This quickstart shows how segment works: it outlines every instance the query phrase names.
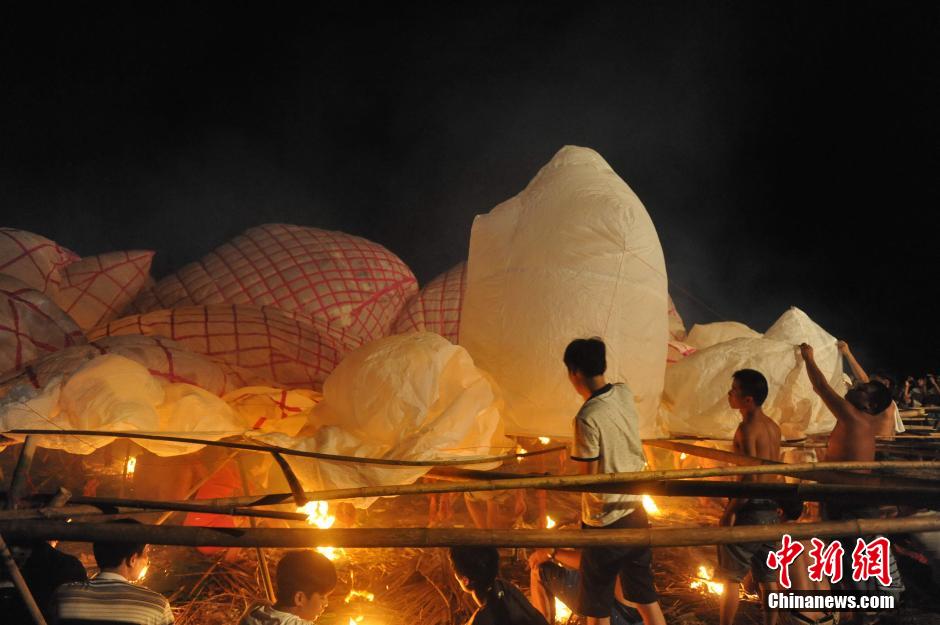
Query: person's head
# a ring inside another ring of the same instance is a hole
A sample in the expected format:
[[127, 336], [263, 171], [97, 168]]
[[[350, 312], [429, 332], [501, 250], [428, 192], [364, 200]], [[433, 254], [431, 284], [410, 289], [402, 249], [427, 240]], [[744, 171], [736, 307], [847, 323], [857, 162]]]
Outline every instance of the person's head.
[[[148, 549], [146, 543], [140, 543], [121, 541], [101, 541], [93, 543], [93, 551], [96, 562], [102, 571], [106, 570], [119, 573], [131, 581], [136, 581], [147, 566], [149, 561]], [[140, 522], [134, 519], [120, 519], [110, 522], [116, 525], [140, 525]], [[120, 528], [115, 528], [115, 532], [120, 532]]]
[[778, 509], [784, 522], [795, 522], [802, 516], [804, 509], [804, 502], [799, 499], [781, 499], [778, 503], [779, 507]]
[[883, 385], [890, 390], [893, 390], [896, 385], [894, 379], [890, 374], [883, 372], [879, 371], [874, 373], [870, 377], [870, 381], [877, 382]]
[[586, 339], [576, 339], [570, 342], [564, 352], [563, 361], [567, 369], [569, 378], [572, 384], [579, 393], [584, 394], [588, 380], [601, 376], [606, 372], [606, 346], [598, 336]]
[[754, 369], [741, 369], [732, 374], [732, 386], [728, 393], [729, 404], [733, 409], [747, 411], [756, 409], [762, 406], [768, 395], [768, 384], [764, 375]]
[[291, 613], [305, 620], [314, 621], [319, 617], [328, 605], [328, 597], [335, 587], [337, 582], [336, 570], [332, 562], [322, 554], [309, 550], [287, 552], [279, 561], [276, 572], [277, 598], [277, 608]]
[[845, 395], [845, 399], [851, 403], [854, 407], [863, 412], [874, 415], [883, 412], [890, 404], [892, 399], [890, 392], [882, 383], [871, 382], [859, 384], [850, 389]]
[[498, 574], [499, 557], [497, 549], [492, 547], [452, 547], [449, 552], [450, 560], [457, 580], [464, 591], [473, 593], [478, 601], [485, 603], [487, 595], [491, 590]]

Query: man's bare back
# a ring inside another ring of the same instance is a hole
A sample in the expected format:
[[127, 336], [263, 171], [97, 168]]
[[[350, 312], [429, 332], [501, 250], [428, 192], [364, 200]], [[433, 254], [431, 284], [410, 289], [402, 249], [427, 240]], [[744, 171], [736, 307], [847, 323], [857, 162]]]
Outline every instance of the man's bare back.
[[[760, 410], [745, 418], [737, 428], [734, 439], [734, 449], [738, 453], [773, 461], [780, 461], [780, 449], [781, 431], [778, 424]], [[768, 482], [778, 481], [778, 476], [769, 475], [745, 476], [755, 478], [751, 481]]]

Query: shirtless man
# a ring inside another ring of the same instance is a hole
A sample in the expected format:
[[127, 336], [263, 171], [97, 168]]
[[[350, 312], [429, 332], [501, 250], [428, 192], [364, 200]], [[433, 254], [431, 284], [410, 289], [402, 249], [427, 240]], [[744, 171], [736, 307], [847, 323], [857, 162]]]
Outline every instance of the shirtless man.
[[[899, 414], [897, 404], [892, 400], [888, 407], [878, 414], [872, 416], [872, 424], [874, 436], [879, 437], [893, 438], [896, 433], [904, 432], [905, 428]], [[890, 379], [883, 375], [875, 374], [869, 376], [856, 359], [845, 341], [840, 340], [836, 343], [839, 351], [846, 359], [854, 375], [860, 383], [877, 382], [885, 386], [890, 392], [892, 383]]]
[[891, 400], [889, 391], [881, 384], [873, 381], [857, 385], [848, 391], [844, 398], [839, 396], [829, 384], [825, 376], [815, 362], [813, 348], [805, 343], [800, 346], [801, 354], [806, 364], [807, 373], [814, 390], [838, 421], [829, 437], [825, 461], [873, 461], [875, 457], [875, 431], [872, 417], [885, 410], [889, 405]]
[[[762, 405], [768, 394], [767, 380], [760, 372], [750, 369], [735, 371], [732, 377], [732, 386], [728, 393], [729, 406], [741, 412], [742, 420], [735, 433], [733, 445], [736, 453], [779, 462], [781, 433], [779, 426], [763, 412]], [[777, 590], [774, 573], [766, 566], [767, 554], [775, 548], [771, 543], [722, 544], [718, 546], [718, 568], [713, 577], [730, 585], [728, 592], [723, 593], [720, 604], [720, 625], [732, 625], [740, 602], [737, 587], [749, 570], [759, 585], [766, 606], [766, 594]], [[721, 525], [767, 525], [779, 523], [778, 503], [772, 500], [757, 498], [731, 498], [728, 502], [720, 521]], [[763, 613], [765, 625], [775, 625], [778, 612], [765, 609]], [[746, 481], [775, 481], [775, 476], [742, 476]]]

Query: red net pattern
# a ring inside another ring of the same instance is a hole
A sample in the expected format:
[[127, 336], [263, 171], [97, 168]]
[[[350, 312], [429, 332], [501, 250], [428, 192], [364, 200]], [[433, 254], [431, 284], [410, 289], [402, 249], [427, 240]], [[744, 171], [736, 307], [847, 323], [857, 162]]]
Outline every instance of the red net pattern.
[[103, 254], [84, 258], [65, 267], [62, 272], [62, 282], [55, 300], [85, 331], [117, 318], [136, 296], [140, 290], [148, 281], [153, 251], [123, 251]]
[[60, 270], [69, 264], [80, 259], [76, 254], [48, 239], [32, 233], [11, 228], [0, 228], [0, 273], [16, 278], [35, 290], [49, 294], [55, 294], [61, 281]]
[[31, 361], [64, 348], [85, 343], [84, 335], [68, 315], [61, 311], [48, 296], [28, 286], [21, 281], [7, 275], [0, 275], [0, 373], [18, 370]]
[[276, 308], [232, 305], [210, 305], [185, 307], [130, 316], [112, 322], [93, 331], [89, 336], [92, 341], [105, 336], [136, 335], [166, 337], [179, 343], [189, 350], [251, 373], [255, 384], [321, 389], [325, 380], [345, 354], [351, 341], [331, 335], [328, 328], [316, 328], [307, 322], [291, 318]]
[[417, 283], [411, 271], [399, 258], [378, 244], [344, 233], [283, 224], [268, 224], [253, 228], [176, 273], [161, 280], [137, 299], [134, 307], [141, 312], [195, 305], [227, 303], [277, 307], [298, 319], [331, 326], [363, 340], [374, 340], [387, 335], [406, 301], [417, 292]]
[[453, 343], [458, 344], [461, 308], [466, 287], [466, 263], [462, 262], [435, 278], [422, 288], [420, 292], [408, 302], [393, 327], [396, 334], [411, 331], [428, 331], [438, 333]]

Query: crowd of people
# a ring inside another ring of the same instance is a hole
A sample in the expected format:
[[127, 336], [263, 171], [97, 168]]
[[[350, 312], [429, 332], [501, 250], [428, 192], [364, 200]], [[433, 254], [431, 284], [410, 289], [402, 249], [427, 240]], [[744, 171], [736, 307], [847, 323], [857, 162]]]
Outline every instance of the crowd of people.
[[[554, 621], [555, 597], [562, 600], [589, 625], [665, 624], [653, 577], [651, 548], [607, 546], [578, 549], [536, 549], [530, 556], [531, 598], [499, 576], [499, 554], [495, 548], [465, 547], [450, 549], [451, 566], [461, 588], [471, 594], [478, 607], [469, 625], [545, 625]], [[42, 542], [13, 548], [34, 597], [50, 622], [62, 625], [113, 623], [164, 625], [174, 622], [169, 604], [163, 596], [133, 583], [148, 562], [148, 545], [105, 541], [92, 546], [100, 573], [89, 581], [80, 562]], [[570, 456], [586, 474], [642, 471], [646, 463], [633, 395], [626, 384], [606, 381], [606, 348], [601, 339], [575, 339], [567, 347], [562, 358], [572, 386], [584, 401], [574, 420], [574, 441]], [[890, 378], [866, 374], [844, 342], [839, 344], [858, 380], [843, 397], [836, 392], [817, 365], [811, 345], [799, 346], [811, 384], [836, 419], [826, 450], [827, 461], [874, 461], [877, 437], [883, 432], [894, 433], [900, 421]], [[338, 580], [332, 562], [314, 551], [286, 552], [276, 568], [277, 600], [271, 605], [261, 605], [242, 618], [241, 625], [309, 625], [321, 615]], [[728, 404], [742, 416], [732, 442], [736, 453], [774, 461], [780, 460], [781, 429], [762, 409], [769, 392], [767, 379], [759, 371], [743, 369], [733, 373], [728, 394]], [[733, 625], [738, 608], [737, 585], [750, 575], [763, 595], [777, 590], [776, 575], [768, 566], [769, 542], [718, 545], [715, 579], [727, 583], [719, 608], [721, 625]], [[650, 527], [640, 494], [586, 492], [582, 494], [581, 527], [591, 532]], [[797, 521], [804, 507], [759, 497], [729, 499], [718, 523], [725, 526], [768, 525]], [[822, 519], [835, 520], [877, 518], [881, 511], [872, 505], [823, 504]], [[0, 607], [6, 623], [32, 622], [25, 607], [12, 592], [0, 593]], [[899, 592], [900, 583], [885, 587], [872, 580], [857, 582], [845, 575], [839, 587], [870, 594]], [[903, 396], [930, 401], [929, 385], [940, 392], [932, 376], [904, 388]], [[831, 613], [804, 611], [788, 615], [800, 623], [831, 623]], [[801, 574], [794, 568], [795, 588], [818, 589], [822, 586]], [[764, 623], [774, 625], [779, 615], [765, 604]], [[863, 622], [864, 614], [843, 614], [844, 622]], [[777, 478], [765, 475], [744, 477], [757, 483]]]

